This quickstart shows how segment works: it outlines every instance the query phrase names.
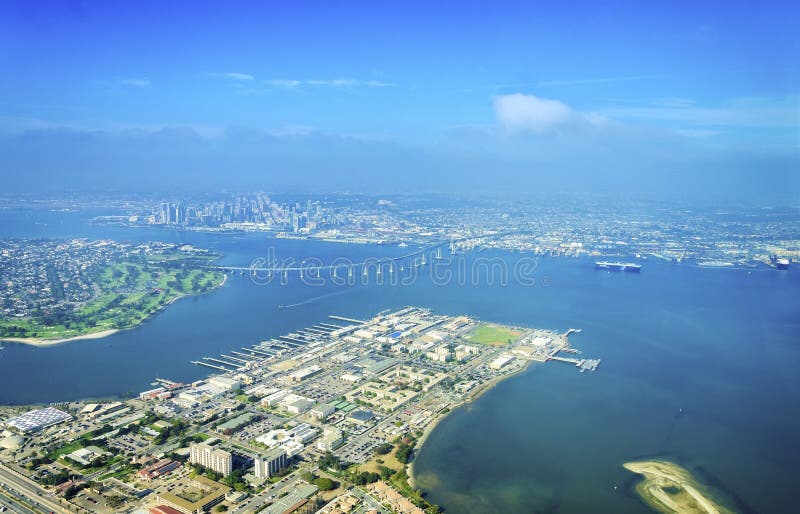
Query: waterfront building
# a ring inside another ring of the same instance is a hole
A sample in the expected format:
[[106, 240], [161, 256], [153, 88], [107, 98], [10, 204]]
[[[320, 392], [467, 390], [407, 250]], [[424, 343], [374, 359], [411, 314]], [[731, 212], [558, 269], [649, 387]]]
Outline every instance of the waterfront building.
[[508, 364], [513, 361], [513, 357], [509, 355], [502, 354], [491, 362], [488, 367], [494, 370], [499, 370], [504, 367]]
[[41, 409], [33, 410], [6, 421], [5, 425], [22, 433], [31, 433], [72, 419], [72, 415], [51, 407]]
[[239, 381], [223, 376], [211, 376], [208, 381], [210, 385], [218, 387], [226, 390], [230, 390], [239, 389], [241, 385]]

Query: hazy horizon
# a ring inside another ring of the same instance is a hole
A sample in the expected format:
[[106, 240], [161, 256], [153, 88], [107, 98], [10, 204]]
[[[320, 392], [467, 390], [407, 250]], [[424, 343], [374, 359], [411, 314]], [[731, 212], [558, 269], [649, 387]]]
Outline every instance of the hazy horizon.
[[6, 192], [53, 192], [63, 190], [189, 191], [227, 189], [394, 191], [546, 191], [651, 193], [796, 201], [800, 188], [800, 95], [798, 91], [798, 9], [782, 2], [746, 5], [633, 8], [624, 2], [578, 4], [568, 8], [557, 3], [482, 5], [314, 5], [301, 9], [259, 3], [114, 5], [5, 2], [0, 9], [0, 61], [5, 71], [0, 87], [0, 163]]

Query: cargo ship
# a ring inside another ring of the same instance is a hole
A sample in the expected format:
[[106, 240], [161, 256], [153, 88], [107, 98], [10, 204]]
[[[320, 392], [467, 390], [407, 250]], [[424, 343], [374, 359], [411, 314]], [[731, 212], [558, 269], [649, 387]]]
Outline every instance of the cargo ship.
[[787, 270], [789, 266], [791, 261], [787, 258], [781, 258], [774, 255], [770, 257], [771, 264], [777, 269], [780, 270]]
[[642, 266], [638, 264], [632, 263], [611, 262], [607, 261], [597, 261], [594, 268], [599, 269], [613, 271], [640, 272]]

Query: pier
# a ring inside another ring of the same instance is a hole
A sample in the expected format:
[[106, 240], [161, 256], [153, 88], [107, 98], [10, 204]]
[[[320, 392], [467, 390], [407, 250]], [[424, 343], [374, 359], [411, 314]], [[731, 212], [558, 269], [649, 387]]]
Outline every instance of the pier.
[[580, 359], [568, 357], [564, 357], [553, 355], [548, 357], [548, 360], [552, 360], [562, 362], [569, 363], [580, 367], [584, 360], [585, 359]]
[[321, 322], [316, 325], [313, 326], [319, 326], [323, 328], [330, 327], [330, 330], [333, 331], [338, 330], [342, 328], [346, 328], [350, 326], [351, 325], [341, 326], [340, 326], [328, 323]]
[[225, 372], [230, 371], [230, 370], [221, 366], [219, 366], [205, 362], [199, 361], [189, 361], [193, 364], [197, 365], [211, 368]]
[[316, 324], [311, 327], [312, 328], [323, 331], [327, 333], [331, 333], [342, 327], [332, 328], [324, 326], [323, 325], [325, 324]]
[[160, 378], [156, 378], [155, 381], [159, 383], [168, 388], [174, 388], [183, 386], [183, 384], [166, 379]]
[[272, 346], [286, 350], [292, 350], [296, 348], [296, 346], [291, 346], [288, 344], [278, 341], [271, 341], [268, 343], [272, 345]]
[[600, 359], [592, 359], [572, 357], [559, 356], [558, 352], [564, 352], [572, 354], [581, 354], [579, 350], [568, 347], [564, 347], [554, 351], [545, 358], [546, 362], [552, 360], [571, 364], [579, 368], [580, 372], [591, 371], [596, 371], [601, 361]]
[[243, 364], [238, 362], [238, 360], [223, 354], [218, 357], [218, 359], [222, 362], [224, 362], [238, 369]]
[[[235, 369], [241, 368], [237, 365], [233, 363], [227, 362], [226, 361], [210, 357], [203, 357], [202, 359], [206, 361], [208, 361], [224, 366], [229, 366]], [[230, 369], [226, 368], [224, 369], [227, 371], [231, 371]]]
[[221, 357], [228, 360], [236, 362], [240, 362], [244, 364], [248, 364], [249, 362], [250, 361], [246, 360], [236, 357], [230, 356], [225, 354], [221, 354]]
[[585, 359], [583, 363], [580, 366], [580, 372], [591, 371], [596, 371], [596, 370], [600, 363], [602, 359]]
[[250, 352], [256, 355], [260, 355], [264, 357], [270, 357], [274, 356], [275, 352], [274, 350], [261, 348], [261, 349], [243, 347], [242, 350]]
[[367, 323], [366, 321], [350, 318], [333, 315], [329, 315], [328, 317], [335, 320], [359, 324], [363, 324]]

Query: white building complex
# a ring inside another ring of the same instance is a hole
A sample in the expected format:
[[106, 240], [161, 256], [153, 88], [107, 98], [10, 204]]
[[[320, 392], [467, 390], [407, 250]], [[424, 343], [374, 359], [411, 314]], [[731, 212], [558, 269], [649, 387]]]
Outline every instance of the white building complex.
[[16, 429], [17, 431], [25, 434], [37, 431], [65, 421], [72, 420], [72, 416], [69, 414], [54, 408], [49, 407], [42, 409], [29, 411], [21, 415], [6, 421], [5, 425], [10, 428]]
[[254, 473], [257, 478], [268, 478], [276, 474], [287, 465], [287, 455], [283, 448], [278, 447], [263, 455], [256, 456], [254, 460]]
[[343, 432], [336, 427], [324, 428], [323, 436], [317, 443], [317, 448], [322, 451], [331, 451], [342, 445], [344, 441]]
[[231, 453], [224, 450], [214, 448], [204, 443], [190, 445], [190, 463], [194, 464], [198, 464], [226, 476], [232, 472], [232, 457]]

